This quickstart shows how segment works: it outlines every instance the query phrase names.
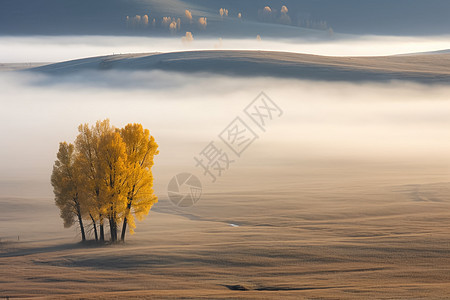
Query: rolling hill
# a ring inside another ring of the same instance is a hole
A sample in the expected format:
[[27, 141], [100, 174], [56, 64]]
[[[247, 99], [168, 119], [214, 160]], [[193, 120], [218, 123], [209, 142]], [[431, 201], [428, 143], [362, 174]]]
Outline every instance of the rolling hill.
[[291, 78], [334, 81], [379, 81], [402, 80], [431, 83], [447, 83], [450, 78], [450, 54], [443, 54], [373, 57], [334, 57], [278, 52], [252, 51], [193, 51], [189, 52], [129, 54], [97, 57], [75, 60], [42, 66], [29, 70], [54, 74], [69, 74], [82, 71], [131, 70], [156, 70], [194, 73], [201, 72], [238, 76], [255, 76]]

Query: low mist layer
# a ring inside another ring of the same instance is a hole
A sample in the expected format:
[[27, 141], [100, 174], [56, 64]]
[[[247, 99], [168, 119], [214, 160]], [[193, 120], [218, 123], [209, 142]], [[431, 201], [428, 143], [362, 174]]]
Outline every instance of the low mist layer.
[[[279, 51], [320, 55], [339, 56], [372, 56], [389, 55], [450, 49], [449, 39], [445, 36], [423, 37], [364, 36], [338, 36], [332, 39], [325, 40], [302, 38], [279, 39], [267, 38], [263, 35], [258, 40], [256, 34], [254, 39], [231, 39], [223, 38], [219, 35], [215, 38], [198, 38], [194, 33], [187, 44], [181, 37], [161, 38], [132, 37], [92, 36], [60, 36], [0, 37], [0, 63], [55, 62], [85, 57], [131, 53], [168, 52], [190, 50], [256, 50]], [[383, 47], [373, 47], [382, 43]]]
[[[176, 73], [111, 71], [83, 73], [62, 80], [41, 74], [19, 73], [2, 73], [0, 93], [2, 108], [0, 115], [1, 136], [5, 146], [0, 149], [2, 170], [0, 174], [1, 194], [11, 196], [29, 195], [25, 190], [17, 188], [14, 183], [29, 181], [39, 182], [40, 192], [34, 195], [50, 196], [51, 190], [48, 182], [58, 143], [63, 140], [72, 141], [76, 135], [78, 124], [109, 118], [113, 124], [119, 127], [131, 122], [138, 122], [150, 129], [160, 146], [161, 152], [155, 163], [155, 185], [157, 194], [165, 196], [167, 183], [173, 175], [183, 171], [195, 172], [209, 185], [209, 180], [195, 164], [193, 157], [199, 153], [212, 141], [219, 140], [218, 136], [262, 90], [283, 109], [284, 115], [268, 126], [267, 132], [256, 132], [259, 137], [219, 180], [217, 184], [211, 184], [211, 190], [220, 189], [223, 183], [237, 189], [259, 189], [271, 184], [289, 183], [293, 188], [301, 180], [314, 177], [323, 168], [335, 175], [341, 171], [350, 176], [352, 172], [364, 172], [371, 181], [375, 175], [387, 182], [392, 176], [400, 178], [425, 176], [431, 180], [444, 181], [450, 162], [448, 154], [450, 148], [450, 112], [449, 87], [401, 83], [378, 84], [326, 83], [295, 80], [259, 79], [234, 79], [229, 77], [204, 75], [190, 76]], [[276, 174], [274, 182], [267, 182], [265, 174]], [[345, 176], [337, 176], [334, 181], [344, 180]], [[304, 172], [309, 168], [313, 168], [311, 175]]]

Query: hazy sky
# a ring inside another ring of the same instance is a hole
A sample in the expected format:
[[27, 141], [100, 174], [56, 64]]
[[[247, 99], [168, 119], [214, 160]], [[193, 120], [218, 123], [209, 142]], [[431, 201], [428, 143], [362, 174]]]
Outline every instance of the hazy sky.
[[[208, 31], [199, 31], [200, 34], [207, 35], [221, 33], [231, 37], [241, 36], [250, 37], [257, 34], [252, 30], [247, 29], [250, 22], [267, 24], [267, 20], [262, 20], [259, 13], [266, 5], [271, 7], [273, 14], [269, 24], [280, 24], [277, 14], [285, 4], [288, 8], [288, 15], [292, 21], [290, 25], [278, 30], [259, 28], [261, 34], [281, 35], [297, 26], [299, 21], [325, 22], [339, 33], [391, 35], [409, 35], [407, 36], [449, 34], [450, 19], [448, 15], [450, 5], [447, 0], [318, 0], [195, 0], [100, 0], [90, 1], [68, 0], [1, 0], [0, 5], [0, 35], [146, 35], [169, 35], [168, 30], [138, 31], [127, 30], [124, 20], [126, 16], [142, 15], [147, 14], [152, 18], [159, 20], [164, 16], [183, 17], [185, 9], [191, 9], [195, 18], [206, 16], [209, 22]], [[219, 9], [223, 7], [229, 10], [229, 19], [237, 21], [237, 13], [241, 12], [245, 23], [237, 30], [219, 20]], [[183, 24], [183, 29], [188, 26]]]

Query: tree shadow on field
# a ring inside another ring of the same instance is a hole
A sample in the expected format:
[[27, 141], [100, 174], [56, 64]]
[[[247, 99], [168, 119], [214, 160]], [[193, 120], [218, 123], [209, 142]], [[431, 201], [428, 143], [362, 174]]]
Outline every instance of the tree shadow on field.
[[110, 243], [106, 242], [102, 243], [94, 241], [90, 241], [74, 243], [70, 243], [55, 245], [28, 247], [24, 246], [21, 242], [0, 241], [0, 257], [18, 257], [39, 254], [47, 253], [58, 252], [66, 250], [83, 249], [90, 248], [97, 248], [106, 246]]

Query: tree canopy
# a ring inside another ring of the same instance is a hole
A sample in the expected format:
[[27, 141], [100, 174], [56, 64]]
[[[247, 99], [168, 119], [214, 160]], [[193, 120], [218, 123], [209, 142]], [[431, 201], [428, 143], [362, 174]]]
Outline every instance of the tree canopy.
[[79, 133], [73, 145], [62, 141], [60, 145], [51, 178], [51, 182], [54, 189], [55, 201], [60, 210], [60, 214], [65, 227], [70, 227], [78, 222], [83, 242], [86, 238], [85, 220], [89, 225], [96, 240], [105, 241], [105, 228], [109, 228], [110, 239], [113, 243], [118, 240], [119, 227], [121, 230], [120, 239], [124, 242], [127, 229], [133, 234], [136, 227], [135, 220], [143, 220], [148, 214], [152, 206], [158, 201], [153, 189], [153, 177], [151, 169], [154, 164], [154, 156], [158, 154], [158, 145], [148, 129], [144, 129], [141, 124], [129, 124], [122, 128], [115, 128], [111, 126], [109, 120], [99, 121], [93, 126], [86, 124], [80, 125], [78, 129]]

